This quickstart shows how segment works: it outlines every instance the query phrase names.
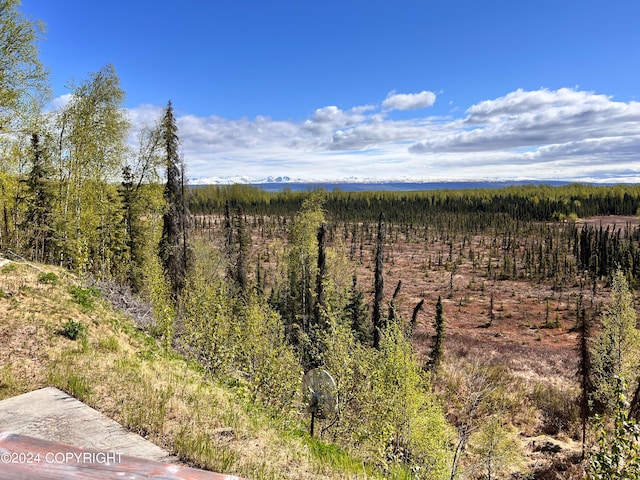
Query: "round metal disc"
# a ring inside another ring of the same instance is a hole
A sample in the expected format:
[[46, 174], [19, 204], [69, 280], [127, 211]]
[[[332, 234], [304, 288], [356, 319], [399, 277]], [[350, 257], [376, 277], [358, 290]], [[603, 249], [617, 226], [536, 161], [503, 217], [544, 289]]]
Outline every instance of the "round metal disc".
[[303, 393], [309, 409], [318, 418], [324, 418], [336, 412], [337, 402], [337, 390], [336, 383], [332, 376], [325, 370], [321, 368], [316, 368], [307, 372], [303, 379]]

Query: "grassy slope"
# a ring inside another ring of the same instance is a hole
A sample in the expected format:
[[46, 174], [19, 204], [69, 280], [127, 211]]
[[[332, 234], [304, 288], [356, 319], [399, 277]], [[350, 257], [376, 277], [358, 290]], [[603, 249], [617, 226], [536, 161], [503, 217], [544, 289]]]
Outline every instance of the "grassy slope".
[[[9, 264], [0, 268], [0, 399], [48, 386], [58, 387], [177, 455], [190, 464], [216, 471], [235, 474], [251, 479], [379, 478], [360, 462], [331, 446], [310, 438], [305, 431], [304, 423], [280, 418], [252, 403], [238, 382], [211, 379], [196, 365], [179, 356], [162, 351], [152, 338], [137, 330], [128, 318], [115, 311], [99, 298], [94, 305], [80, 305], [69, 290], [80, 283], [75, 276], [54, 267], [38, 265], [39, 269], [57, 274], [54, 283], [43, 283], [40, 270], [26, 265]], [[71, 340], [60, 334], [63, 324], [70, 320], [87, 325], [87, 336], [83, 339]]]

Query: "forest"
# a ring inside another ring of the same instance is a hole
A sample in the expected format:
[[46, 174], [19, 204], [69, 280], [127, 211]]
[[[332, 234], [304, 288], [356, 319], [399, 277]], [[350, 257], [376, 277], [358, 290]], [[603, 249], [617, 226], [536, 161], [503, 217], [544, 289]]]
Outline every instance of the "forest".
[[301, 386], [304, 373], [322, 367], [336, 379], [337, 409], [319, 421], [315, 432], [324, 442], [349, 452], [370, 468], [372, 478], [477, 479], [520, 478], [639, 478], [640, 352], [636, 301], [640, 278], [640, 185], [533, 185], [493, 189], [398, 192], [286, 191], [271, 193], [247, 185], [189, 186], [174, 109], [170, 101], [156, 122], [141, 130], [134, 146], [122, 90], [114, 65], [107, 65], [72, 86], [68, 103], [50, 109], [47, 70], [39, 61], [37, 47], [43, 27], [22, 17], [16, 0], [0, 0], [0, 153], [0, 256], [60, 266], [79, 275], [115, 302], [129, 293], [149, 305], [153, 320], [140, 324], [164, 349], [197, 361], [211, 378], [239, 385], [254, 404], [306, 429], [309, 417]]

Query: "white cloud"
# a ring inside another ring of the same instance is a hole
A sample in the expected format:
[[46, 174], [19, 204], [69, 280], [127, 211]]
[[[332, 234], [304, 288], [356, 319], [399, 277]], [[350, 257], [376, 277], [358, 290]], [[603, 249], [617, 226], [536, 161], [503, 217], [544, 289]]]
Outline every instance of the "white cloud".
[[[636, 159], [640, 148], [640, 102], [618, 102], [604, 95], [570, 89], [548, 90], [534, 91], [517, 90], [499, 98], [483, 101], [469, 107], [461, 118], [417, 116], [402, 120], [392, 119], [390, 105], [397, 109], [430, 101], [428, 92], [401, 95], [393, 93], [378, 107], [367, 105], [344, 109], [334, 106], [319, 107], [309, 118], [301, 122], [276, 120], [265, 116], [232, 120], [216, 116], [183, 115], [177, 118], [178, 132], [191, 177], [228, 177], [257, 179], [283, 175], [315, 181], [338, 180], [350, 177], [377, 179], [411, 178], [425, 180], [460, 179], [578, 179], [617, 178], [640, 183], [640, 162]], [[162, 112], [162, 107], [144, 105], [129, 111], [130, 120], [136, 125], [155, 122]]]
[[427, 91], [423, 91], [419, 93], [398, 94], [394, 91], [391, 91], [381, 105], [385, 110], [409, 110], [423, 108], [432, 106], [435, 102], [436, 96], [433, 92]]
[[53, 99], [50, 103], [50, 109], [53, 111], [60, 109], [67, 105], [71, 100], [73, 98], [73, 94], [65, 94], [60, 96]]
[[587, 92], [580, 92], [565, 88], [554, 91], [544, 89], [536, 91], [526, 91], [518, 90], [498, 99], [485, 101], [470, 107], [464, 120], [466, 127], [455, 130], [446, 135], [416, 142], [409, 150], [415, 153], [447, 151], [488, 151], [529, 147], [543, 147], [550, 144], [561, 144], [583, 140], [604, 139], [623, 136], [640, 134], [640, 103], [634, 102], [625, 103], [613, 101], [608, 97]]

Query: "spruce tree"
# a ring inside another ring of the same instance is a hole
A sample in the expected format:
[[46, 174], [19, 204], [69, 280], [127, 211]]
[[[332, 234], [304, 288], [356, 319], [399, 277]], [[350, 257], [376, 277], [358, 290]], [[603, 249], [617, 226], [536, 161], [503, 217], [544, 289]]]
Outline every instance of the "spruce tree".
[[186, 241], [186, 229], [189, 212], [187, 208], [184, 187], [184, 166], [179, 154], [179, 142], [176, 123], [171, 102], [169, 102], [166, 108], [160, 125], [162, 142], [164, 148], [166, 167], [166, 182], [164, 192], [164, 199], [166, 203], [166, 210], [163, 216], [163, 229], [159, 247], [160, 256], [165, 274], [170, 282], [173, 300], [177, 301], [184, 287], [187, 270], [188, 252]]
[[432, 372], [436, 373], [441, 363], [444, 353], [444, 341], [445, 331], [442, 300], [440, 296], [439, 296], [435, 307], [436, 311], [434, 326], [435, 324], [435, 334], [433, 338], [433, 343], [429, 363], [428, 365]]
[[371, 340], [371, 329], [369, 321], [369, 310], [364, 298], [364, 294], [357, 288], [357, 276], [354, 272], [352, 284], [349, 294], [349, 301], [344, 310], [344, 318], [351, 327], [355, 338], [363, 344], [370, 344]]
[[238, 208], [236, 217], [238, 246], [238, 251], [236, 265], [236, 281], [242, 296], [245, 297], [248, 292], [248, 286], [247, 260], [249, 245], [249, 240], [248, 235], [245, 229], [245, 221], [242, 213], [242, 209]]
[[140, 245], [142, 233], [138, 219], [139, 212], [136, 211], [136, 198], [137, 190], [134, 186], [134, 176], [130, 165], [126, 165], [123, 169], [121, 186], [119, 191], [122, 205], [125, 233], [129, 256], [131, 261], [126, 274], [128, 282], [134, 290], [138, 290], [141, 286], [141, 277], [139, 273], [141, 262], [141, 258]]
[[326, 328], [326, 297], [325, 286], [327, 275], [326, 252], [326, 228], [324, 223], [320, 225], [317, 233], [318, 247], [317, 272], [316, 277], [316, 296], [314, 308], [314, 314], [315, 324], [323, 329]]
[[384, 284], [383, 273], [384, 263], [383, 252], [384, 230], [384, 214], [380, 213], [378, 224], [375, 264], [374, 281], [374, 299], [372, 320], [373, 326], [373, 344], [374, 348], [379, 349], [380, 342], [382, 331], [384, 327], [384, 320], [382, 316], [382, 308]]
[[589, 420], [592, 415], [592, 408], [590, 400], [594, 390], [592, 377], [591, 353], [589, 348], [590, 326], [584, 307], [582, 305], [582, 293], [579, 300], [578, 314], [580, 331], [578, 339], [579, 341], [578, 348], [580, 355], [578, 367], [578, 373], [581, 391], [579, 400], [582, 425], [582, 458], [584, 459], [586, 455], [586, 441], [587, 425]]
[[50, 187], [49, 180], [50, 172], [47, 166], [44, 150], [38, 134], [34, 133], [31, 138], [32, 164], [26, 182], [29, 199], [25, 222], [26, 226], [31, 229], [32, 233], [30, 237], [28, 246], [35, 260], [43, 262], [49, 258], [52, 237], [52, 230], [50, 224], [53, 205], [53, 193]]

